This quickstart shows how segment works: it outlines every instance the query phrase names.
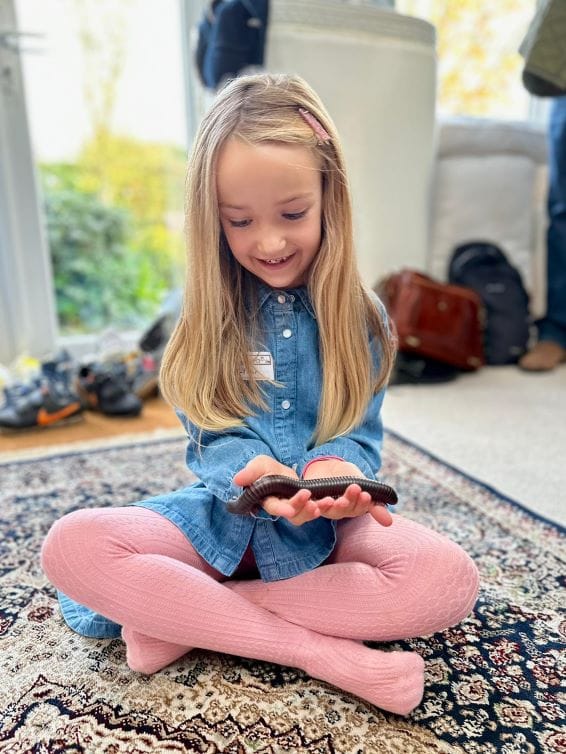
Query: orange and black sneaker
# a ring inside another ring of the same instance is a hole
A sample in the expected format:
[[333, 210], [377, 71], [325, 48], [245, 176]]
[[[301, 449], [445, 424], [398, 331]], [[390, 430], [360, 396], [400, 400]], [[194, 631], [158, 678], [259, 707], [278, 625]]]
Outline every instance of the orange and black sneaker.
[[41, 363], [41, 372], [27, 384], [16, 384], [4, 389], [4, 402], [0, 409], [0, 432], [12, 432], [27, 429], [56, 426], [82, 419], [83, 406], [78, 396], [71, 386], [72, 377], [77, 367], [67, 351], [62, 351], [51, 359]]
[[23, 390], [16, 394], [12, 393], [0, 410], [0, 431], [15, 431], [32, 428], [58, 426], [72, 421], [76, 421], [82, 418], [83, 407], [77, 395], [70, 390], [64, 381], [40, 378], [37, 385], [28, 391]]

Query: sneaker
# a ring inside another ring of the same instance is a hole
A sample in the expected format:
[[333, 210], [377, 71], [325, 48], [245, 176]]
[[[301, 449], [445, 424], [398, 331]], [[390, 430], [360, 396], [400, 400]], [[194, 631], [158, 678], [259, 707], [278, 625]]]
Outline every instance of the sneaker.
[[139, 348], [145, 352], [156, 352], [161, 354], [171, 333], [171, 324], [169, 315], [161, 315], [142, 335], [139, 342]]
[[139, 342], [139, 347], [141, 351], [148, 353], [152, 353], [156, 359], [160, 359], [167, 343], [173, 331], [181, 313], [182, 305], [183, 293], [181, 289], [174, 289], [166, 297], [164, 301], [160, 312], [156, 319], [146, 330], [142, 335]]
[[176, 289], [168, 294], [163, 304], [161, 311], [157, 317], [143, 333], [140, 338], [138, 345], [138, 352], [133, 357], [131, 368], [132, 376], [132, 391], [142, 400], [157, 394], [159, 373], [163, 353], [181, 312], [182, 302], [182, 290]]
[[0, 404], [0, 412], [7, 408], [13, 406], [26, 396], [30, 394], [40, 386], [40, 382], [38, 379], [34, 379], [33, 381], [27, 384], [18, 382], [7, 386], [4, 388], [3, 393], [4, 398], [2, 404]]
[[66, 374], [55, 374], [48, 369], [44, 371], [42, 367], [42, 374], [36, 381], [29, 385], [15, 385], [5, 390], [5, 401], [3, 406], [0, 410], [0, 430], [6, 432], [41, 427], [59, 426], [82, 419], [83, 406], [77, 394], [72, 390]]
[[142, 401], [131, 391], [131, 381], [129, 377], [126, 364], [122, 362], [106, 363], [95, 362], [81, 367], [79, 369], [76, 381], [77, 391], [83, 401], [84, 407], [112, 416], [138, 416], [142, 408]]
[[160, 364], [160, 360], [149, 353], [142, 353], [136, 357], [133, 368], [132, 387], [133, 393], [142, 400], [144, 400], [158, 393], [158, 381]]

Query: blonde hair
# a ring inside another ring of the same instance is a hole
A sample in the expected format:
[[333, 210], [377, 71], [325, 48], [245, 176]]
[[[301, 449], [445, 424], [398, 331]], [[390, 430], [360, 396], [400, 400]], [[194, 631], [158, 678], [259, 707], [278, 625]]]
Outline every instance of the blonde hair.
[[[189, 162], [186, 198], [187, 270], [183, 310], [163, 357], [160, 377], [162, 393], [171, 404], [184, 412], [192, 423], [203, 430], [223, 431], [243, 425], [243, 418], [254, 414], [254, 408], [267, 409], [260, 383], [254, 379], [250, 351], [257, 350], [255, 339], [258, 330], [248, 301], [253, 299], [253, 276], [234, 260], [220, 226], [215, 173], [219, 151], [230, 137], [238, 137], [252, 144], [267, 142], [299, 145], [311, 149], [318, 159], [323, 179], [322, 208], [322, 243], [309, 271], [308, 288], [319, 330], [323, 380], [317, 425], [312, 439], [317, 445], [352, 430], [362, 419], [372, 395], [387, 383], [394, 356], [394, 343], [369, 291], [362, 284], [356, 265], [353, 238], [351, 203], [343, 157], [335, 127], [318, 96], [299, 76], [260, 74], [233, 79], [219, 94], [200, 124]], [[330, 140], [322, 143], [297, 110], [306, 108], [330, 135]], [[379, 351], [379, 368], [375, 370], [368, 335], [375, 337]], [[242, 368], [251, 379], [243, 379]]]

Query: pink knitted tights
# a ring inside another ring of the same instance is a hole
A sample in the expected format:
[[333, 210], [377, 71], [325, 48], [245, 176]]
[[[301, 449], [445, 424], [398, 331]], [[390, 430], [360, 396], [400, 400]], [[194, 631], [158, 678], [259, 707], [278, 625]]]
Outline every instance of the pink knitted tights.
[[153, 673], [196, 647], [297, 667], [312, 675], [389, 711], [407, 715], [420, 702], [423, 693], [424, 663], [417, 653], [374, 650], [362, 645], [361, 640], [386, 641], [432, 633], [461, 621], [472, 610], [478, 591], [478, 575], [474, 564], [459, 545], [397, 514], [391, 527], [383, 528], [367, 515], [338, 523], [338, 542], [328, 562], [312, 571], [283, 581], [229, 580], [206, 563], [176, 526], [156, 512], [133, 506], [127, 508], [79, 510], [54, 523], [42, 550], [42, 567], [55, 586], [73, 599], [122, 625], [129, 667], [144, 673]]

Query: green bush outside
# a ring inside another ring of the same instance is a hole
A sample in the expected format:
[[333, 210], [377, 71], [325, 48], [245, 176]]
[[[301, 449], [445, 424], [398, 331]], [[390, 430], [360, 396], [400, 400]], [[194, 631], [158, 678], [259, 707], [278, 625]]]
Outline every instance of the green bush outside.
[[185, 157], [183, 150], [169, 145], [148, 144], [108, 133], [99, 133], [83, 149], [75, 163], [42, 164], [40, 168], [48, 239], [53, 267], [58, 317], [62, 333], [95, 332], [107, 327], [122, 329], [143, 327], [154, 317], [165, 294], [169, 289], [179, 287], [183, 260], [182, 212]]

